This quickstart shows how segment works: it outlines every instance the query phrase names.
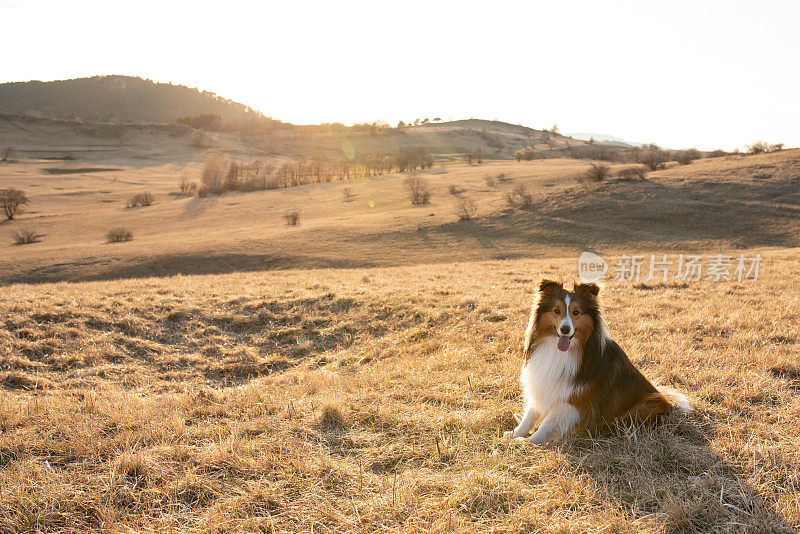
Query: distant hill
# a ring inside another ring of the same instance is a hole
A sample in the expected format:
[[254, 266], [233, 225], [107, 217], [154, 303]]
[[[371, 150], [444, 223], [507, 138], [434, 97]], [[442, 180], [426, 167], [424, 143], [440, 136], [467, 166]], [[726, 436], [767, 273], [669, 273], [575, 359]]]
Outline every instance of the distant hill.
[[178, 85], [159, 83], [136, 77], [111, 75], [49, 82], [33, 81], [0, 84], [0, 112], [63, 119], [77, 119], [107, 122], [168, 122], [181, 117], [211, 114], [220, 116], [222, 120], [235, 120], [262, 117], [260, 113], [243, 104], [222, 98], [214, 94]]
[[638, 147], [643, 146], [643, 143], [624, 140], [624, 139], [606, 134], [598, 133], [577, 132], [577, 133], [566, 134], [576, 139], [588, 141], [592, 139], [597, 142], [614, 145], [625, 146], [631, 146]]

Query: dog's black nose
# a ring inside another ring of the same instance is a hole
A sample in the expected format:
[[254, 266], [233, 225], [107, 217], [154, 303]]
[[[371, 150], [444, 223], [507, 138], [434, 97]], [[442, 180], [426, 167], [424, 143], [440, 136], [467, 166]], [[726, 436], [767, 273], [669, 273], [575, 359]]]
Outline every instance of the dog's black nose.
[[560, 327], [560, 331], [563, 335], [567, 335], [570, 331], [570, 327], [567, 325], [561, 325]]

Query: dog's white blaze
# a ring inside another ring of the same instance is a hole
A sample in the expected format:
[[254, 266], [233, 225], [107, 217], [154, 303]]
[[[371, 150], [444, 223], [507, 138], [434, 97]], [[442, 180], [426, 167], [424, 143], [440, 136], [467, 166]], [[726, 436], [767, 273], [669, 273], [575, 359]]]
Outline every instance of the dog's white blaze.
[[566, 335], [570, 336], [574, 334], [575, 330], [574, 326], [572, 322], [571, 317], [569, 310], [570, 299], [569, 295], [566, 295], [565, 300], [565, 307], [566, 305], [565, 313], [565, 317], [559, 325], [559, 329], [558, 334], [561, 335], [561, 327], [565, 325], [569, 326], [569, 331]]
[[535, 349], [522, 369], [520, 379], [525, 397], [526, 405], [533, 405], [540, 416], [545, 417], [551, 409], [566, 402], [576, 391], [573, 381], [577, 371], [579, 358], [579, 348], [571, 346], [569, 351], [563, 352], [557, 348], [557, 337], [549, 336]]

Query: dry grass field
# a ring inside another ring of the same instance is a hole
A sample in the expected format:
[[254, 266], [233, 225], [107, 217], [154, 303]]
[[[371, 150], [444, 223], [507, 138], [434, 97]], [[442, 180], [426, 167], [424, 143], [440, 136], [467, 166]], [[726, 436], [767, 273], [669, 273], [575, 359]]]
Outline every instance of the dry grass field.
[[[794, 284], [800, 274], [800, 149], [755, 156], [706, 159], [650, 173], [646, 182], [610, 180], [588, 187], [575, 180], [591, 163], [561, 159], [469, 165], [444, 157], [430, 170], [416, 173], [431, 184], [431, 204], [411, 206], [402, 174], [284, 189], [198, 198], [177, 194], [180, 176], [196, 181], [203, 152], [187, 138], [144, 128], [90, 144], [59, 131], [64, 153], [80, 149], [77, 161], [56, 161], [36, 152], [37, 135], [52, 135], [31, 126], [16, 139], [28, 143], [24, 157], [0, 165], [2, 186], [24, 189], [31, 200], [20, 217], [0, 224], [0, 533], [55, 532], [792, 532], [800, 528], [800, 454], [796, 445], [800, 416], [800, 301]], [[763, 256], [759, 280], [657, 284], [607, 281], [601, 294], [611, 334], [651, 380], [687, 392], [697, 411], [671, 417], [657, 428], [621, 428], [602, 436], [571, 436], [541, 449], [501, 439], [522, 406], [518, 378], [522, 335], [536, 284], [541, 276], [575, 277], [577, 256], [587, 248], [611, 259], [620, 254], [739, 253]], [[245, 161], [261, 156], [258, 149], [221, 137], [219, 146]], [[528, 207], [508, 206], [506, 194], [523, 185], [531, 195]], [[105, 234], [117, 226], [132, 230], [133, 241], [108, 243]], [[16, 246], [11, 235], [23, 228], [36, 230], [37, 242]], [[459, 222], [457, 211], [461, 198], [475, 203], [475, 218]], [[133, 194], [152, 192], [154, 205], [128, 209]], [[281, 149], [289, 155], [309, 140], [285, 139]], [[284, 215], [299, 210], [299, 225], [288, 226]], [[431, 127], [426, 142], [441, 134]]]
[[800, 412], [800, 368], [797, 363], [800, 300], [792, 284], [800, 275], [796, 249], [765, 252], [759, 281], [651, 285], [608, 281], [601, 294], [611, 332], [650, 379], [687, 391], [697, 409], [692, 415], [672, 417], [657, 429], [621, 428], [610, 435], [569, 437], [542, 449], [501, 439], [522, 403], [517, 381], [520, 341], [537, 278], [574, 275], [574, 259], [514, 260], [369, 269], [303, 270], [84, 283], [6, 286], [0, 295], [0, 532], [168, 531], [185, 532], [457, 532], [790, 532], [800, 526], [800, 454], [796, 445]]

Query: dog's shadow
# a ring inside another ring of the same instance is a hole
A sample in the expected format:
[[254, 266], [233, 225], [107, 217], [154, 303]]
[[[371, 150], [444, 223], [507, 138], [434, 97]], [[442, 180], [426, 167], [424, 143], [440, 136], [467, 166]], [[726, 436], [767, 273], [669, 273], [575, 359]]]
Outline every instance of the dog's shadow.
[[595, 436], [583, 434], [560, 442], [554, 446], [568, 459], [574, 475], [589, 477], [598, 491], [595, 495], [631, 521], [644, 523], [667, 532], [797, 532], [776, 509], [779, 489], [762, 484], [760, 490], [748, 482], [744, 470], [732, 465], [713, 446], [725, 447], [725, 437], [715, 438], [715, 425], [706, 414], [694, 412], [688, 415], [672, 414], [654, 428], [639, 428], [620, 425], [612, 431]]

